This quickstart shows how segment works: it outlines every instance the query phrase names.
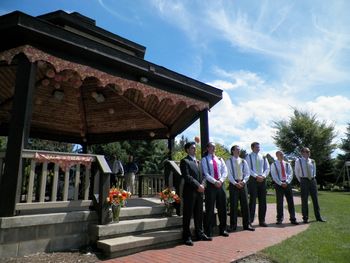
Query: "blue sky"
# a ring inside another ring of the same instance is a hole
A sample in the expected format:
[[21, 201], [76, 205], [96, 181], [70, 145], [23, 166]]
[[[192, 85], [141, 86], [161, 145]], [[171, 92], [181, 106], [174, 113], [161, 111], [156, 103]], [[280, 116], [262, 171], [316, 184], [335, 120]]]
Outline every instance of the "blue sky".
[[[61, 9], [67, 12], [78, 12], [95, 20], [98, 26], [147, 47], [145, 59], [223, 90], [223, 100], [209, 112], [210, 140], [229, 146], [236, 144], [247, 150], [252, 141], [260, 141], [263, 153], [274, 152], [276, 148], [272, 138], [275, 132], [272, 122], [280, 120], [288, 120], [293, 113], [293, 108], [317, 114], [318, 120], [334, 125], [337, 133], [336, 144], [344, 137], [350, 113], [350, 17], [348, 13], [350, 9], [350, 1], [302, 0], [293, 1], [289, 0], [270, 1], [256, 0], [181, 0], [62, 0], [58, 1], [36, 0], [1, 0], [0, 5], [0, 14], [4, 14], [15, 10], [19, 10], [34, 16]], [[199, 134], [198, 122], [186, 130], [183, 134], [190, 139]]]

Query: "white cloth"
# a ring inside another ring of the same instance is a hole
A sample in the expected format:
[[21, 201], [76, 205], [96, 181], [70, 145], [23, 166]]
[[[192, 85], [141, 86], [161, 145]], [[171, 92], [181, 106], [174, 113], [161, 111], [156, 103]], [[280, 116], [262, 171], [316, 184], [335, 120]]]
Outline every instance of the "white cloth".
[[114, 160], [112, 168], [112, 173], [118, 174], [119, 172], [122, 175], [124, 175], [124, 171], [123, 166], [120, 160]]
[[237, 169], [236, 164], [236, 160], [238, 160], [239, 165], [238, 169], [240, 169], [242, 177], [242, 181], [246, 184], [249, 179], [250, 175], [250, 171], [247, 161], [239, 157], [237, 158], [233, 156], [226, 161], [226, 165], [228, 173], [228, 178], [231, 183], [235, 185], [236, 183], [237, 185], [237, 177], [238, 175], [236, 173]]
[[[282, 183], [281, 178], [282, 180], [281, 162], [278, 160], [276, 160], [271, 166], [271, 175], [273, 180], [276, 184], [281, 185]], [[282, 161], [285, 168], [286, 179], [285, 183], [290, 184], [293, 178], [293, 171], [291, 166], [289, 162]], [[277, 166], [277, 171], [276, 169]]]
[[314, 178], [316, 177], [316, 165], [314, 160], [309, 158], [307, 159], [306, 159], [302, 157], [302, 158], [297, 159], [295, 162], [295, 174], [299, 182], [301, 178], [308, 178], [308, 171], [305, 169], [310, 169], [311, 177]]
[[[253, 152], [248, 155], [247, 156], [245, 160], [246, 160], [250, 168], [250, 175], [255, 178], [256, 176], [260, 175], [266, 178], [268, 175], [270, 171], [270, 167], [268, 161], [261, 155]], [[259, 169], [257, 170], [256, 164], [256, 160], [258, 160], [259, 164]]]
[[[210, 154], [206, 155], [208, 156], [202, 158], [201, 163], [202, 171], [204, 179], [209, 182], [213, 184], [217, 181], [214, 177], [213, 158], [214, 157]], [[214, 156], [216, 162], [218, 167], [218, 181], [224, 182], [227, 177], [227, 168], [223, 159], [216, 156]]]

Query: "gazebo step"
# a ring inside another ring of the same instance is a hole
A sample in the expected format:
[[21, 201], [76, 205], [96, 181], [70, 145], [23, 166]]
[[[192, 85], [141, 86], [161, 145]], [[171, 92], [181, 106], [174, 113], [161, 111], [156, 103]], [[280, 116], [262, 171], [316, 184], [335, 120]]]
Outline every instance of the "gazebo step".
[[158, 247], [162, 247], [167, 245], [180, 243], [182, 239], [182, 228], [177, 228], [179, 229], [163, 230], [152, 232], [142, 233], [138, 235], [130, 235], [98, 241], [97, 243], [97, 247], [102, 250], [105, 256], [110, 258], [123, 256], [145, 250]]
[[182, 217], [178, 216], [174, 216], [172, 217], [146, 218], [140, 219], [133, 219], [121, 221], [118, 223], [113, 223], [105, 225], [92, 225], [90, 231], [91, 235], [96, 237], [97, 240], [100, 240], [123, 235], [127, 235], [131, 233], [147, 232], [156, 230], [161, 229], [166, 229], [178, 227], [182, 226]]
[[123, 220], [131, 218], [142, 218], [155, 216], [164, 214], [165, 209], [165, 205], [158, 205], [151, 207], [147, 206], [129, 207], [125, 207], [121, 208], [120, 215], [120, 220]]

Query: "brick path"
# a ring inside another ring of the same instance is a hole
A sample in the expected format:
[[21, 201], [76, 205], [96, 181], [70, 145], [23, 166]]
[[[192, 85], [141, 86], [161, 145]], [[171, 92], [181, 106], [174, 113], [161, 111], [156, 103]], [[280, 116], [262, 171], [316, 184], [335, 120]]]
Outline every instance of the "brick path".
[[[252, 225], [257, 229], [253, 232], [249, 231], [242, 231], [241, 227], [235, 232], [228, 237], [215, 236], [212, 242], [203, 241], [195, 242], [193, 247], [186, 246], [181, 244], [172, 247], [148, 250], [131, 255], [103, 261], [109, 263], [130, 263], [134, 262], [171, 263], [181, 262], [182, 263], [203, 262], [208, 263], [213, 262], [231, 262], [255, 253], [265, 248], [279, 243], [284, 240], [305, 230], [310, 225], [302, 224], [296, 226], [289, 224], [289, 216], [288, 211], [284, 211], [285, 222], [281, 225], [276, 225], [276, 208], [275, 204], [268, 204], [267, 211], [266, 221], [269, 227], [260, 227], [254, 224]], [[294, 197], [296, 204], [300, 203], [300, 198]], [[301, 215], [297, 213], [297, 221], [301, 222]]]

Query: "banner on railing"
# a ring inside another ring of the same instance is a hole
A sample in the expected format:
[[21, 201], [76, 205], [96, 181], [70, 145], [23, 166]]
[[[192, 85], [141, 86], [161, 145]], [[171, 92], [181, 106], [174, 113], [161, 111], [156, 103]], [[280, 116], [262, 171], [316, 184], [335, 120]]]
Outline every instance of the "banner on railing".
[[60, 166], [63, 171], [69, 170], [71, 166], [79, 164], [81, 165], [85, 165], [89, 170], [94, 159], [93, 157], [85, 156], [69, 156], [65, 155], [51, 154], [35, 153], [34, 160], [37, 162], [49, 162], [56, 163]]

